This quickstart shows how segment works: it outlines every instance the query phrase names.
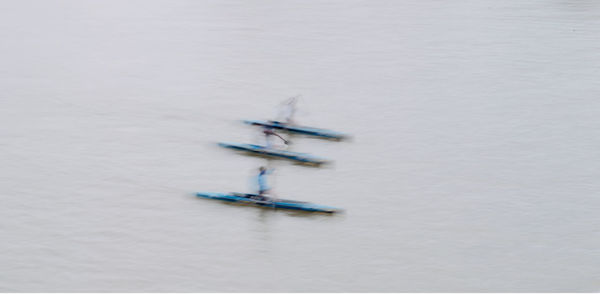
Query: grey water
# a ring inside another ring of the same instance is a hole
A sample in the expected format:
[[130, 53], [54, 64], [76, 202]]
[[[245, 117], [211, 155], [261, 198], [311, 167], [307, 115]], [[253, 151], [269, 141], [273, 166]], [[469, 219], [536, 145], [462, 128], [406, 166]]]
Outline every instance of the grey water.
[[[520, 292], [598, 292], [600, 288], [600, 2], [592, 0], [435, 1], [431, 0], [144, 1], [3, 0], [0, 7], [0, 292]], [[353, 139], [342, 143], [294, 136], [289, 149], [333, 159], [334, 164], [323, 168], [312, 168], [238, 154], [215, 146], [218, 141], [260, 143], [260, 130], [239, 122], [243, 119], [272, 119], [281, 100], [300, 94], [296, 119], [300, 124], [350, 133]], [[276, 168], [270, 182], [280, 197], [345, 208], [344, 215], [306, 214], [231, 205], [194, 197], [195, 191], [250, 192], [252, 178], [261, 164]]]

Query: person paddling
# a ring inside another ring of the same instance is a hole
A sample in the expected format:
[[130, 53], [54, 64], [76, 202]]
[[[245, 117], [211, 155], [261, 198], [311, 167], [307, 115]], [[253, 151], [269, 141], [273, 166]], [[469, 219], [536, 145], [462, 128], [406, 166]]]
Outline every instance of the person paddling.
[[267, 175], [272, 174], [274, 170], [275, 169], [267, 169], [263, 166], [259, 167], [259, 172], [257, 178], [258, 186], [259, 192], [258, 190], [258, 195], [264, 199], [265, 197], [264, 195], [271, 192], [271, 188], [270, 187], [267, 183]]
[[287, 100], [281, 104], [279, 114], [280, 119], [281, 117], [281, 122], [282, 122], [289, 125], [294, 124], [294, 122], [293, 118], [295, 114], [296, 110], [297, 97], [292, 97]]
[[266, 146], [264, 146], [268, 149], [271, 149], [272, 147], [271, 141], [270, 138], [271, 136], [275, 136], [281, 139], [286, 145], [290, 143], [278, 134], [274, 132], [273, 127], [269, 126], [264, 126], [263, 130], [263, 134], [265, 135]]

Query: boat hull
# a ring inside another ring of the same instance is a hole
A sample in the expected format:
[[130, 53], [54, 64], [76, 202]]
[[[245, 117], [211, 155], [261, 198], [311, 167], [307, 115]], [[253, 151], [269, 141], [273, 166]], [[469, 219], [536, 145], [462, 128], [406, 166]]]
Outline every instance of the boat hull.
[[302, 126], [296, 126], [276, 121], [249, 120], [244, 120], [244, 123], [252, 125], [265, 126], [271, 127], [276, 129], [283, 130], [288, 132], [295, 133], [312, 136], [329, 139], [340, 140], [347, 139], [349, 136], [346, 134], [329, 130]]
[[328, 162], [328, 160], [314, 156], [304, 153], [293, 152], [289, 151], [273, 149], [258, 145], [250, 144], [230, 143], [226, 143], [220, 142], [219, 146], [226, 148], [242, 151], [244, 151], [260, 155], [267, 156], [282, 158], [308, 164], [320, 165]]
[[260, 196], [256, 194], [230, 193], [197, 192], [196, 195], [198, 197], [229, 202], [234, 202], [242, 204], [266, 207], [281, 209], [296, 210], [312, 212], [334, 213], [341, 212], [341, 209], [329, 206], [319, 205], [305, 202], [281, 199], [276, 199]]

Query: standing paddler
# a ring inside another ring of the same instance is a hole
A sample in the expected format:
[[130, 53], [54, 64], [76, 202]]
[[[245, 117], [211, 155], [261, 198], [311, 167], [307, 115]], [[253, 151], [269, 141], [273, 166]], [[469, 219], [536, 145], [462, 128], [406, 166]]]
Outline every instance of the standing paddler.
[[271, 149], [272, 147], [271, 141], [270, 138], [271, 136], [275, 136], [281, 139], [287, 145], [289, 142], [282, 137], [278, 134], [274, 132], [273, 127], [269, 126], [264, 126], [263, 129], [263, 134], [265, 135], [266, 147], [267, 149]]
[[294, 122], [293, 118], [295, 114], [296, 110], [297, 97], [292, 97], [287, 100], [281, 104], [280, 108], [279, 115], [278, 115], [281, 120], [281, 122], [289, 125], [294, 124]]
[[259, 167], [259, 172], [257, 178], [258, 188], [258, 192], [259, 196], [264, 198], [265, 196], [264, 195], [271, 192], [271, 188], [267, 183], [267, 175], [272, 174], [274, 170], [275, 169], [268, 169], [263, 166]]
[[[295, 113], [295, 106], [297, 99], [296, 97], [291, 97], [283, 103], [280, 109], [280, 116], [284, 124], [293, 124], [293, 117]], [[271, 136], [275, 136], [281, 139], [287, 145], [290, 143], [278, 134], [274, 132], [274, 127], [267, 125], [263, 125], [263, 132], [265, 136], [266, 144], [266, 148], [272, 148], [272, 145], [270, 139]]]

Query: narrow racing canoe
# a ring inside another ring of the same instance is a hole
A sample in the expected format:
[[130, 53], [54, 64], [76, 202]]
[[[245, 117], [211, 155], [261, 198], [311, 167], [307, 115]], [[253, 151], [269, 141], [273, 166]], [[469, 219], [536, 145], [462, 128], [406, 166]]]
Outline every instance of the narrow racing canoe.
[[251, 144], [235, 143], [224, 143], [222, 142], [218, 145], [225, 148], [249, 152], [256, 154], [262, 155], [282, 158], [291, 160], [303, 163], [318, 165], [329, 162], [328, 160], [308, 154], [275, 149], [271, 148], [267, 148], [263, 146]]
[[251, 205], [284, 209], [297, 210], [313, 212], [335, 213], [343, 211], [341, 209], [329, 206], [319, 205], [305, 202], [290, 200], [269, 198], [269, 197], [260, 196], [256, 194], [234, 193], [223, 193], [203, 192], [199, 192], [195, 195], [198, 197], [237, 203]]
[[250, 120], [244, 120], [244, 123], [252, 125], [265, 126], [271, 127], [276, 129], [283, 130], [288, 132], [301, 134], [313, 136], [330, 139], [340, 140], [347, 139], [349, 136], [346, 134], [329, 130], [309, 127], [301, 126], [290, 125], [282, 122], [274, 121]]

